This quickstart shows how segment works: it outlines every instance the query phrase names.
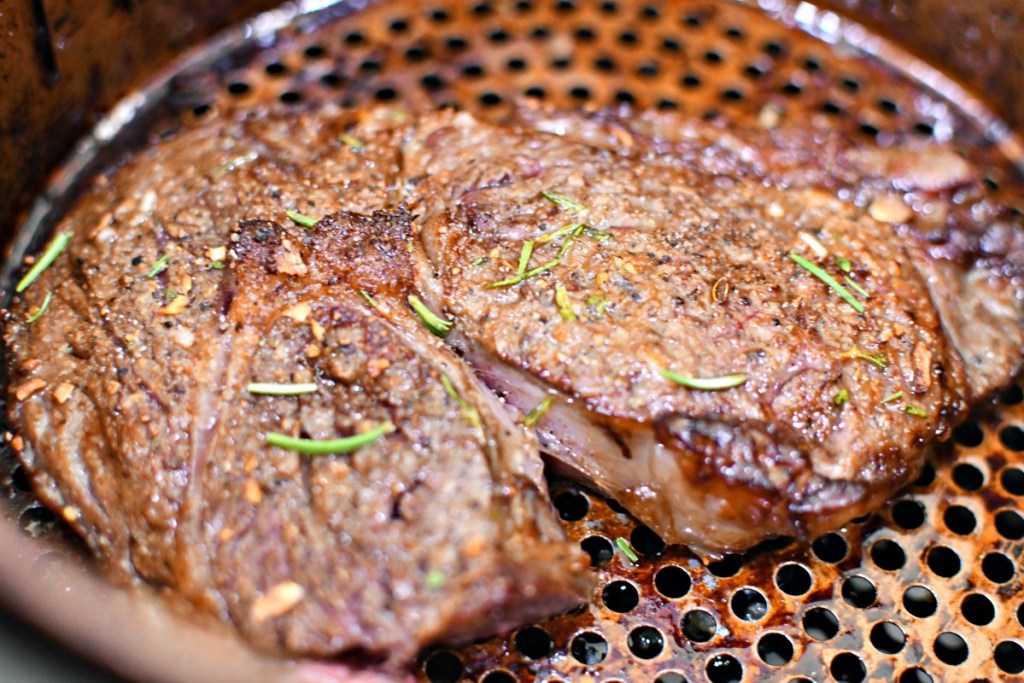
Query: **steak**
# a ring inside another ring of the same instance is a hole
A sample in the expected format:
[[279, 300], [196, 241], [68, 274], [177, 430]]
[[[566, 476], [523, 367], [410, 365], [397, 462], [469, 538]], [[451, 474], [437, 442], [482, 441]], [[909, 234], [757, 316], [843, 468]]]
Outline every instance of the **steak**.
[[[368, 214], [333, 212], [308, 230], [283, 216], [288, 207], [311, 211], [321, 192], [337, 192], [328, 174], [318, 187], [288, 155], [338, 137], [337, 121], [309, 122], [301, 132], [274, 118], [197, 130], [141, 154], [94, 190], [57, 229], [73, 235], [66, 251], [15, 303], [8, 316], [6, 340], [13, 393], [9, 415], [29, 445], [21, 454], [39, 496], [72, 525], [113, 576], [124, 581], [142, 579], [233, 626], [260, 649], [309, 656], [357, 655], [406, 663], [426, 644], [472, 639], [575, 606], [591, 587], [584, 554], [567, 540], [549, 504], [537, 443], [407, 306], [415, 290], [410, 216], [399, 204]], [[344, 166], [343, 176], [372, 196], [386, 188], [375, 175], [395, 152], [358, 154], [338, 144], [312, 160], [320, 173]], [[313, 456], [292, 450], [361, 434], [365, 444], [351, 452]], [[307, 439], [286, 447], [269, 445], [270, 436]], [[50, 291], [53, 299], [36, 321], [28, 318]]]
[[609, 494], [666, 539], [711, 554], [745, 549], [770, 536], [813, 537], [874, 509], [916, 475], [929, 445], [946, 435], [969, 406], [1009, 382], [1022, 366], [1024, 239], [1017, 217], [986, 197], [978, 172], [952, 150], [945, 147], [861, 148], [835, 135], [800, 131], [725, 130], [664, 115], [569, 114], [526, 110], [520, 123], [502, 127], [484, 125], [465, 114], [436, 118], [419, 126], [402, 148], [406, 174], [424, 181], [417, 187], [424, 248], [431, 267], [423, 286], [457, 323], [450, 338], [493, 389], [522, 414], [548, 409], [537, 425], [543, 448], [564, 468]]

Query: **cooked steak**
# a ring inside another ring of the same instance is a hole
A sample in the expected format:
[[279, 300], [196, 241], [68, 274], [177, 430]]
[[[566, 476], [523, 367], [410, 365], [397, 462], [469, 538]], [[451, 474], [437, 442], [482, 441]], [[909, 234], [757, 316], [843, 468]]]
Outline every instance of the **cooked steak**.
[[[568, 542], [549, 505], [537, 443], [424, 325], [405, 303], [414, 290], [409, 213], [389, 200], [390, 210], [366, 214], [333, 213], [308, 230], [285, 218], [285, 209], [314, 210], [310, 202], [335, 189], [328, 174], [319, 186], [287, 157], [299, 145], [324, 150], [312, 160], [325, 175], [334, 167], [362, 191], [345, 192], [350, 202], [383, 190], [377, 175], [395, 151], [358, 153], [337, 142], [337, 120], [284, 129], [280, 118], [199, 130], [146, 152], [96, 188], [57, 230], [74, 234], [64, 253], [14, 303], [5, 332], [13, 391], [9, 414], [30, 447], [22, 453], [40, 497], [60, 512], [115, 576], [146, 579], [233, 626], [262, 649], [305, 655], [359, 654], [407, 663], [424, 644], [474, 638], [574, 606], [588, 591], [585, 556]], [[27, 318], [52, 290], [50, 306], [32, 323]], [[323, 456], [302, 454], [339, 438]], [[317, 204], [316, 214], [341, 207]]]
[[945, 435], [969, 404], [1009, 381], [1020, 368], [1024, 337], [1021, 281], [1024, 251], [1019, 221], [984, 198], [977, 172], [948, 148], [865, 150], [833, 137], [788, 131], [722, 131], [661, 116], [626, 119], [538, 112], [519, 125], [495, 128], [463, 114], [423, 121], [403, 147], [404, 173], [422, 180], [412, 209], [421, 216], [434, 302], [458, 322], [450, 338], [491, 386], [522, 413], [551, 404], [538, 426], [544, 449], [567, 468], [609, 493], [668, 540], [712, 553], [746, 548], [771, 535], [811, 537], [873, 509], [916, 475], [928, 444]]

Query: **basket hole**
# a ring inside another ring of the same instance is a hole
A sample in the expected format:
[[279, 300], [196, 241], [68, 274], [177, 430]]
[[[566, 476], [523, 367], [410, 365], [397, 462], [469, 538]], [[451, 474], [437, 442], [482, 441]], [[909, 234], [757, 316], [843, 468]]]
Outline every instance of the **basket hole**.
[[305, 57], [310, 60], [316, 60], [324, 58], [327, 54], [327, 49], [321, 45], [311, 45], [306, 47], [303, 51]]
[[692, 610], [684, 615], [681, 621], [682, 630], [685, 636], [690, 640], [696, 642], [706, 642], [713, 638], [717, 629], [717, 625], [714, 616], [709, 612], [705, 610]]
[[659, 593], [668, 598], [673, 599], [677, 599], [685, 596], [690, 590], [692, 583], [690, 576], [683, 568], [672, 565], [668, 565], [661, 568], [655, 576], [655, 586]]
[[594, 68], [598, 71], [607, 73], [615, 71], [617, 67], [616, 63], [611, 57], [603, 56], [594, 60]]
[[609, 647], [606, 641], [600, 634], [592, 632], [583, 632], [574, 637], [571, 643], [570, 651], [574, 659], [583, 664], [588, 665], [600, 664], [608, 655]]
[[274, 61], [266, 65], [264, 69], [265, 73], [270, 76], [280, 76], [286, 74], [288, 70], [285, 64], [278, 61]]
[[346, 44], [354, 46], [364, 44], [366, 41], [365, 35], [359, 31], [353, 31], [346, 34], [343, 39]]
[[656, 106], [658, 110], [665, 111], [671, 111], [678, 110], [679, 106], [678, 102], [672, 99], [667, 98], [663, 98], [658, 101]]
[[242, 81], [236, 81], [229, 84], [227, 88], [228, 92], [232, 95], [239, 96], [245, 95], [251, 91], [251, 87], [249, 83]]
[[451, 36], [445, 39], [445, 44], [448, 49], [454, 52], [458, 52], [466, 50], [469, 46], [468, 40], [460, 36]]
[[319, 80], [325, 86], [331, 88], [337, 88], [341, 86], [344, 81], [343, 76], [335, 72], [330, 72], [321, 76]]
[[783, 666], [792, 660], [794, 653], [794, 648], [792, 643], [789, 638], [782, 634], [778, 633], [768, 633], [761, 637], [757, 645], [757, 651], [760, 658], [767, 664], [771, 666]]
[[428, 15], [431, 21], [438, 23], [444, 23], [449, 22], [451, 18], [450, 14], [446, 11], [442, 9], [433, 9]]
[[574, 36], [576, 40], [582, 43], [590, 43], [597, 39], [597, 34], [592, 28], [584, 26], [576, 29], [574, 33]]
[[636, 101], [636, 97], [632, 92], [625, 90], [619, 90], [615, 95], [615, 99], [616, 103], [633, 105]]
[[830, 665], [830, 672], [835, 679], [844, 683], [859, 683], [867, 678], [867, 670], [863, 662], [858, 655], [851, 652], [843, 652], [834, 657]]
[[953, 550], [944, 546], [939, 546], [931, 549], [928, 554], [927, 559], [927, 563], [932, 572], [941, 577], [948, 578], [955, 576], [961, 570], [961, 560], [958, 554]]
[[742, 91], [736, 88], [729, 88], [721, 92], [720, 98], [724, 101], [728, 101], [732, 102], [744, 100], [744, 95]]
[[664, 38], [660, 45], [661, 49], [667, 52], [676, 53], [682, 50], [682, 44], [677, 40], [670, 38]]
[[892, 516], [895, 523], [902, 528], [907, 530], [911, 530], [919, 528], [923, 525], [926, 515], [925, 507], [919, 502], [912, 500], [900, 500], [892, 508]]
[[657, 20], [661, 15], [661, 11], [657, 6], [651, 5], [646, 5], [641, 10], [639, 14], [640, 18], [651, 21]]
[[995, 520], [995, 525], [997, 530], [1000, 535], [1009, 540], [1015, 541], [1024, 538], [1024, 518], [1015, 510], [1003, 510], [996, 515]]
[[995, 608], [991, 600], [985, 595], [974, 593], [965, 597], [961, 604], [961, 612], [966, 620], [972, 624], [979, 626], [990, 624], [995, 617]]
[[1013, 562], [1006, 555], [996, 552], [987, 554], [982, 562], [982, 569], [985, 576], [991, 581], [995, 583], [1006, 583], [1012, 579], [1014, 572]]
[[635, 32], [627, 30], [620, 33], [617, 40], [623, 45], [630, 46], [636, 46], [639, 42], [639, 36]]
[[1017, 613], [1017, 619], [1020, 624], [1024, 627], [1024, 603], [1021, 603], [1018, 608]]
[[30, 492], [32, 489], [28, 475], [24, 467], [19, 464], [12, 470], [11, 478], [13, 486], [20, 491], [25, 492]]
[[802, 86], [797, 83], [793, 82], [789, 82], [781, 88], [781, 92], [785, 95], [790, 96], [796, 96], [801, 94], [803, 89]]
[[697, 88], [701, 86], [702, 82], [701, 78], [697, 74], [686, 74], [681, 80], [681, 84], [684, 88], [691, 89]]
[[683, 674], [673, 671], [661, 673], [655, 680], [655, 683], [687, 683], [687, 680]]
[[880, 134], [880, 129], [873, 124], [866, 122], [862, 122], [859, 126], [860, 133], [868, 137], [875, 138]]
[[949, 665], [954, 666], [962, 664], [968, 658], [969, 650], [966, 641], [958, 634], [951, 632], [944, 632], [937, 637], [934, 644], [934, 651], [937, 657], [943, 662]]
[[920, 488], [925, 488], [931, 485], [934, 481], [937, 475], [934, 465], [930, 462], [925, 462], [920, 473], [915, 481], [914, 480], [913, 486]]
[[625, 613], [634, 609], [639, 604], [639, 594], [637, 590], [631, 583], [624, 581], [614, 581], [606, 586], [602, 593], [602, 599], [605, 605], [611, 610], [618, 613]]
[[534, 86], [526, 89], [524, 93], [525, 96], [541, 100], [546, 99], [547, 95], [546, 90], [542, 87], [538, 86]]
[[517, 649], [526, 657], [530, 659], [540, 659], [546, 657], [551, 653], [553, 646], [553, 641], [550, 635], [544, 629], [534, 626], [530, 626], [522, 629], [516, 634], [514, 642]]
[[638, 76], [645, 78], [652, 78], [657, 76], [660, 70], [660, 65], [656, 62], [646, 62], [638, 67], [636, 71]]
[[756, 64], [749, 64], [744, 69], [744, 74], [749, 77], [753, 79], [758, 79], [762, 77], [766, 72], [766, 70]]
[[785, 51], [785, 47], [782, 43], [775, 41], [767, 41], [762, 46], [762, 51], [767, 54], [773, 57], [780, 57]]
[[722, 559], [712, 562], [707, 565], [708, 570], [717, 577], [726, 578], [736, 575], [742, 569], [742, 559], [740, 555], [731, 553], [725, 555]]
[[873, 646], [879, 651], [885, 654], [896, 654], [902, 650], [906, 642], [906, 637], [903, 631], [894, 623], [885, 621], [875, 624], [870, 633], [870, 640]]
[[854, 576], [845, 580], [842, 586], [841, 593], [846, 602], [855, 607], [860, 609], [864, 609], [872, 605], [877, 598], [877, 590], [872, 582], [867, 578], [860, 576]]
[[822, 641], [830, 640], [838, 633], [839, 627], [839, 622], [835, 615], [828, 609], [821, 607], [816, 607], [808, 611], [803, 618], [803, 627], [808, 636], [815, 640]]
[[832, 101], [825, 101], [821, 106], [821, 110], [826, 114], [835, 116], [843, 114], [844, 112], [843, 108], [838, 104]]
[[590, 509], [590, 502], [587, 496], [577, 490], [569, 489], [558, 494], [555, 498], [554, 503], [561, 519], [568, 521], [577, 521], [583, 519], [588, 513]]
[[779, 568], [776, 574], [776, 584], [784, 593], [794, 596], [799, 596], [808, 592], [813, 584], [813, 580], [809, 571], [804, 567], [798, 564], [786, 564]]
[[423, 88], [429, 92], [435, 92], [444, 88], [445, 84], [444, 80], [438, 74], [427, 74], [421, 78], [421, 84]]
[[576, 100], [586, 101], [590, 99], [591, 95], [589, 88], [582, 86], [576, 86], [571, 88], [569, 92], [570, 97]]
[[930, 124], [926, 122], [918, 122], [913, 126], [913, 130], [916, 134], [927, 137], [930, 137], [934, 135], [934, 127]]
[[723, 55], [719, 52], [715, 50], [709, 50], [704, 53], [703, 58], [706, 63], [710, 65], [718, 65], [722, 63], [724, 59]]
[[837, 563], [846, 557], [848, 550], [848, 545], [845, 539], [840, 535], [836, 533], [830, 533], [820, 537], [813, 542], [812, 547], [813, 552], [821, 561], [832, 564]]
[[904, 671], [899, 678], [899, 683], [933, 683], [933, 678], [923, 669], [915, 667]]
[[984, 432], [976, 422], [972, 421], [968, 421], [954, 428], [953, 433], [953, 439], [959, 444], [968, 447], [977, 447], [984, 441]]
[[1015, 451], [1024, 451], [1024, 430], [1015, 426], [1010, 426], [1000, 430], [1000, 440], [1005, 447]]
[[392, 87], [386, 86], [377, 90], [375, 94], [375, 98], [377, 101], [384, 102], [394, 101], [398, 96], [398, 92]]
[[1001, 394], [1000, 399], [1004, 404], [1015, 405], [1024, 402], [1024, 390], [1020, 385], [1016, 384]]
[[734, 40], [741, 40], [746, 37], [745, 34], [741, 28], [734, 26], [730, 26], [722, 33], [727, 37]]
[[212, 105], [205, 103], [194, 106], [192, 110], [193, 115], [197, 117], [203, 117], [212, 110]]
[[425, 60], [430, 57], [431, 53], [428, 46], [412, 46], [406, 50], [405, 55], [406, 59], [411, 62], [420, 62]]
[[740, 683], [743, 676], [743, 671], [742, 666], [736, 658], [730, 655], [724, 654], [716, 656], [710, 660], [706, 666], [706, 674], [711, 683]]
[[846, 77], [848, 78], [843, 78], [840, 82], [841, 87], [848, 92], [855, 93], [859, 91], [861, 86], [860, 82], [856, 78]]
[[899, 113], [900, 109], [899, 105], [891, 99], [883, 98], [877, 102], [878, 109], [883, 113], [889, 115], [895, 115]]
[[555, 6], [556, 11], [565, 13], [572, 12], [576, 10], [576, 3], [572, 0], [558, 0]]
[[1017, 468], [1006, 468], [1001, 475], [1001, 481], [1004, 489], [1009, 493], [1017, 496], [1024, 495], [1024, 471]]
[[497, 29], [490, 32], [487, 37], [490, 42], [497, 44], [502, 44], [508, 42], [511, 37], [509, 33], [501, 29]]
[[614, 550], [610, 541], [602, 536], [591, 536], [584, 539], [581, 543], [582, 550], [587, 553], [590, 557], [592, 567], [600, 567], [605, 565], [611, 560], [614, 555]]
[[817, 59], [813, 58], [806, 58], [803, 62], [803, 66], [807, 71], [812, 72], [817, 72], [822, 70], [822, 65]]
[[889, 539], [883, 539], [878, 541], [871, 546], [870, 553], [872, 561], [880, 568], [887, 571], [896, 571], [903, 567], [906, 561], [906, 554], [902, 547], [894, 541]]
[[933, 593], [928, 589], [922, 586], [916, 585], [909, 588], [904, 592], [903, 601], [904, 608], [913, 616], [920, 618], [926, 618], [931, 616], [936, 612], [937, 606], [937, 602]]
[[524, 59], [519, 57], [509, 59], [506, 63], [506, 69], [511, 72], [521, 72], [526, 70], [528, 66], [528, 62]]
[[372, 75], [380, 73], [382, 69], [381, 62], [375, 59], [367, 59], [359, 64], [359, 72], [363, 75]]
[[661, 556], [666, 548], [666, 544], [655, 532], [645, 525], [635, 527], [630, 536], [630, 541], [635, 550], [648, 557], [655, 558]]
[[461, 679], [463, 672], [463, 664], [452, 651], [444, 650], [432, 653], [426, 660], [424, 670], [430, 683], [456, 683]]
[[47, 534], [52, 531], [56, 524], [56, 517], [50, 510], [44, 507], [37, 506], [31, 507], [23, 511], [19, 518], [19, 524], [21, 529], [32, 537], [37, 538]]
[[731, 601], [731, 607], [734, 614], [742, 620], [750, 622], [755, 622], [761, 620], [767, 614], [768, 606], [765, 596], [760, 592], [751, 588], [745, 588], [735, 593]]
[[946, 525], [951, 531], [959, 535], [969, 535], [975, 530], [977, 522], [974, 513], [969, 509], [960, 505], [950, 506], [944, 513], [943, 518]]
[[463, 76], [473, 79], [480, 78], [485, 75], [485, 70], [483, 66], [479, 64], [467, 64], [462, 69]]
[[688, 13], [683, 19], [683, 25], [692, 28], [698, 28], [703, 25], [703, 20], [699, 14], [693, 13]]
[[517, 679], [507, 671], [501, 670], [496, 670], [488, 673], [481, 679], [481, 683], [516, 683]]
[[1018, 674], [1024, 672], [1024, 648], [1018, 642], [1006, 640], [1000, 643], [996, 647], [994, 653], [995, 661], [1000, 670], [1010, 674]]
[[640, 626], [629, 633], [627, 640], [627, 645], [630, 651], [637, 657], [643, 659], [651, 659], [659, 655], [664, 650], [664, 639], [661, 633], [657, 629], [650, 626]]

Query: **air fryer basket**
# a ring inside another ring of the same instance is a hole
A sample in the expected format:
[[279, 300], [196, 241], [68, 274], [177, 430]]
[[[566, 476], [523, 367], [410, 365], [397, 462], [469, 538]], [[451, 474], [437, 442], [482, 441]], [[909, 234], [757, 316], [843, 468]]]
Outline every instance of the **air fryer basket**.
[[[352, 11], [350, 6], [297, 15], [281, 32], [239, 31], [179, 69], [143, 99], [154, 107], [146, 129], [159, 134], [240, 108], [268, 105], [304, 110], [310, 103], [330, 100], [357, 107], [381, 102], [402, 110], [450, 104], [498, 120], [525, 97], [564, 107], [652, 107], [757, 126], [788, 124], [833, 128], [883, 144], [928, 137], [956, 144], [985, 169], [988, 186], [1007, 203], [1024, 202], [1020, 148], [1011, 124], [1024, 118], [1024, 100], [1006, 97], [1024, 77], [1013, 33], [1016, 3], [977, 3], [962, 7], [940, 2], [854, 3], [847, 9], [877, 32], [810, 5], [765, 0], [758, 6], [708, 0], [484, 0], [478, 2], [395, 0]], [[879, 511], [809, 545], [779, 541], [707, 565], [684, 548], [668, 547], [613, 502], [569, 482], [556, 481], [551, 492], [567, 529], [592, 557], [599, 583], [588, 606], [455, 651], [442, 647], [423, 653], [415, 672], [421, 681], [519, 681], [857, 681], [1008, 680], [1024, 673], [1024, 604], [1021, 557], [1024, 546], [1024, 393], [1017, 384], [959, 428], [912, 486]], [[25, 478], [6, 456], [6, 483], [20, 528], [33, 536], [51, 536], [58, 523], [30, 497]], [[37, 188], [43, 175], [0, 178], [14, 190]], [[940, 63], [968, 90], [915, 58], [904, 47]], [[29, 141], [11, 138], [4, 144], [25, 149]], [[626, 539], [636, 558], [618, 547]], [[881, 32], [906, 44], [879, 39]]]

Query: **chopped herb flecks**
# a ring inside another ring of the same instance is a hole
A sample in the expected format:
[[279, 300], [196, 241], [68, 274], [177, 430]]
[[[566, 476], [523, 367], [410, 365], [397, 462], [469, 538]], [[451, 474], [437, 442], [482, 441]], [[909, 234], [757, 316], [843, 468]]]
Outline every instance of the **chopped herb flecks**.
[[15, 291], [21, 293], [36, 280], [43, 271], [53, 263], [66, 247], [72, 237], [72, 232], [66, 232], [57, 235], [51, 239], [39, 260], [35, 262], [28, 272], [23, 276], [16, 286]]
[[447, 581], [446, 577], [440, 570], [432, 569], [426, 574], [425, 583], [428, 589], [436, 590], [444, 586]]
[[921, 418], [925, 418], [929, 415], [922, 409], [912, 405], [906, 405], [904, 409], [905, 412], [910, 415]]
[[542, 235], [536, 239], [536, 244], [542, 245], [560, 238], [584, 227], [584, 225], [579, 223], [570, 223], [549, 233]]
[[577, 317], [569, 300], [568, 293], [564, 285], [560, 283], [555, 286], [555, 301], [562, 319], [566, 322], [577, 322]]
[[587, 305], [600, 317], [604, 315], [605, 310], [611, 302], [607, 297], [594, 295], [596, 296], [589, 296], [586, 300]]
[[870, 354], [862, 350], [855, 345], [850, 350], [840, 355], [840, 358], [857, 358], [871, 363], [880, 369], [884, 369], [888, 366], [888, 361], [885, 355], [881, 353]]
[[45, 313], [49, 306], [51, 301], [53, 292], [52, 290], [47, 292], [43, 301], [35, 311], [26, 317], [25, 322], [29, 324], [33, 323], [41, 317]]
[[156, 261], [146, 276], [149, 279], [153, 279], [160, 273], [166, 269], [171, 255], [165, 253]]
[[563, 209], [577, 214], [587, 211], [587, 207], [581, 203], [567, 196], [550, 191], [545, 190], [540, 193], [544, 198], [552, 202]]
[[294, 211], [286, 211], [286, 216], [297, 224], [307, 228], [313, 228], [317, 222], [317, 219], [308, 216]]
[[747, 380], [746, 374], [734, 374], [711, 378], [699, 378], [681, 375], [663, 368], [661, 372], [663, 377], [688, 388], [699, 390], [721, 390], [736, 387], [744, 384]]
[[852, 307], [859, 313], [862, 313], [865, 309], [863, 304], [859, 301], [840, 283], [818, 266], [799, 255], [791, 252], [789, 256], [793, 261], [819, 279], [836, 292]]
[[247, 385], [247, 391], [253, 394], [283, 396], [294, 396], [313, 393], [317, 392], [318, 386], [316, 383], [251, 383]]
[[488, 288], [496, 288], [510, 286], [522, 281], [525, 277], [527, 267], [534, 248], [534, 242], [528, 239], [522, 246], [516, 275], [508, 279], [488, 284]]
[[385, 421], [373, 429], [364, 433], [338, 439], [326, 440], [318, 440], [297, 438], [274, 432], [268, 433], [266, 437], [266, 444], [307, 455], [325, 455], [349, 453], [361, 447], [373, 444], [386, 434], [394, 430], [394, 425], [389, 421]]
[[842, 272], [847, 273], [851, 272], [852, 268], [852, 263], [847, 259], [843, 257], [837, 257], [836, 262], [837, 266]]
[[447, 335], [454, 323], [440, 317], [435, 314], [415, 295], [409, 295], [407, 300], [414, 311], [420, 318], [426, 327], [435, 335], [442, 338]]
[[837, 406], [841, 406], [849, 402], [851, 396], [848, 390], [844, 388], [837, 392], [831, 401]]
[[584, 226], [583, 235], [595, 240], [601, 245], [605, 245], [613, 239], [613, 237], [610, 233], [588, 226]]
[[893, 402], [898, 400], [903, 397], [903, 391], [898, 391], [889, 395], [882, 399], [881, 404], [885, 404]]
[[539, 403], [524, 417], [523, 422], [524, 426], [531, 428], [535, 427], [549, 411], [553, 404], [554, 398], [548, 395]]
[[864, 288], [848, 276], [845, 276], [844, 279], [847, 284], [864, 298], [870, 298], [870, 293]]
[[369, 293], [364, 290], [360, 289], [359, 293], [367, 302], [373, 309], [378, 309], [378, 305]]
[[342, 134], [339, 139], [344, 144], [355, 151], [362, 151], [365, 147], [365, 143], [357, 137], [347, 134]]
[[215, 260], [210, 263], [210, 267], [214, 269], [219, 270], [225, 268], [225, 263], [219, 260]]
[[441, 382], [448, 396], [457, 402], [467, 420], [477, 429], [481, 429], [482, 423], [477, 409], [466, 401], [459, 393], [446, 375], [441, 374]]
[[634, 564], [639, 564], [639, 556], [633, 548], [628, 540], [623, 537], [617, 537], [615, 543], [621, 552]]

